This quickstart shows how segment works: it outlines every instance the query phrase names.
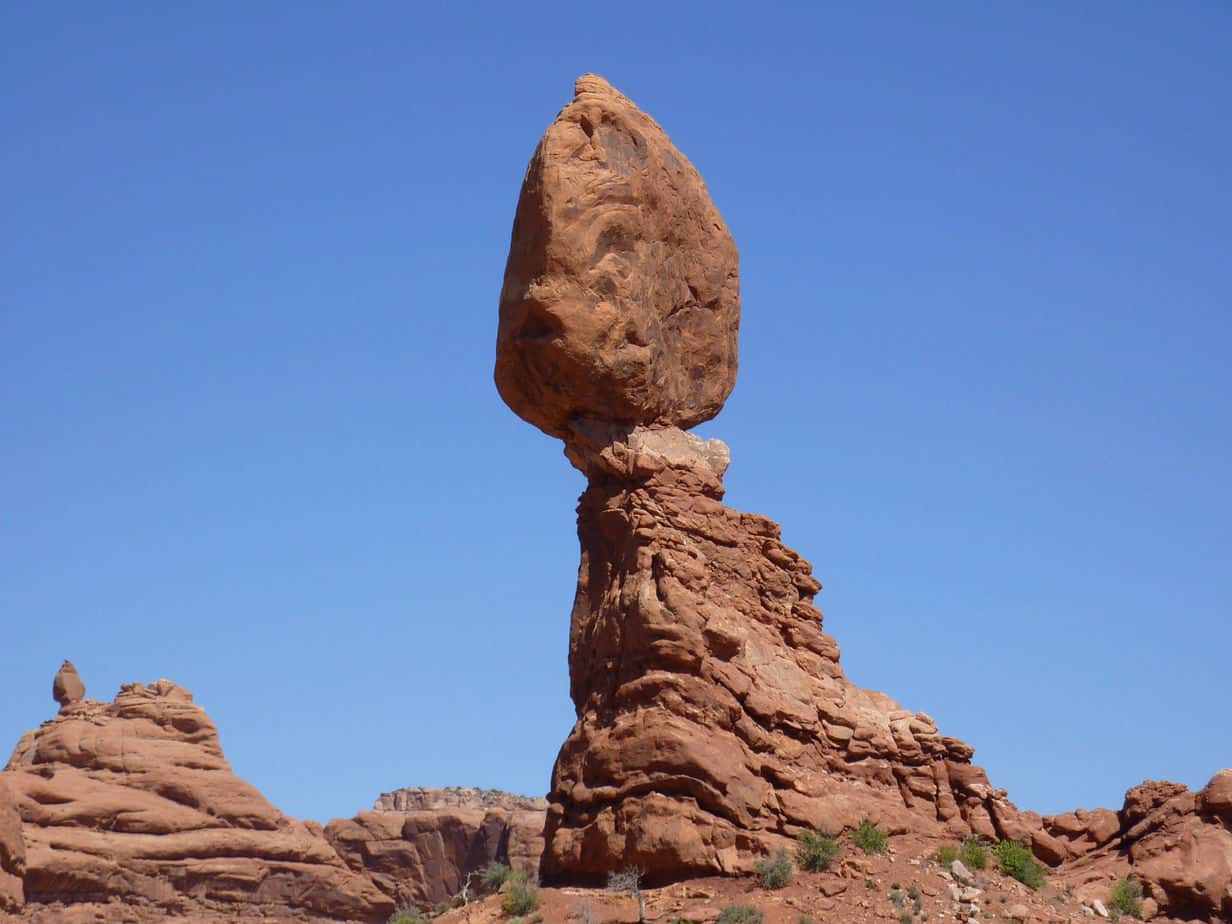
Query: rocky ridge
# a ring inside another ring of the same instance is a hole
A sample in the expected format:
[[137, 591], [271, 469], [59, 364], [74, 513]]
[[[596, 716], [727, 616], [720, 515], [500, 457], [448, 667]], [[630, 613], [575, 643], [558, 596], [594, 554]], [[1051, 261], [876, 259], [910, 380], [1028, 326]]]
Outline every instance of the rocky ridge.
[[[0, 793], [10, 792], [25, 844], [24, 899], [30, 908], [115, 902], [163, 915], [243, 910], [294, 915], [298, 919], [375, 921], [395, 907], [366, 877], [349, 870], [316, 824], [283, 816], [258, 792], [233, 774], [220, 747], [216, 728], [188, 691], [167, 680], [123, 686], [112, 703], [95, 702], [64, 680], [78, 675], [62, 668], [54, 687], [61, 713], [21, 739], [0, 778]], [[0, 848], [6, 871], [18, 869], [8, 848]], [[5, 808], [0, 802], [0, 843], [7, 829]]]
[[547, 807], [546, 798], [530, 797], [504, 791], [465, 787], [425, 788], [417, 787], [407, 787], [380, 794], [373, 807], [373, 811], [396, 812], [430, 811], [448, 808], [485, 809], [496, 809], [508, 811], [543, 812]]
[[1105, 810], [1087, 813], [1068, 813], [1044, 819], [1045, 826], [1066, 844], [1072, 858], [1055, 872], [1058, 881], [1069, 886], [1078, 897], [1094, 902], [1106, 890], [1107, 882], [1131, 876], [1143, 885], [1148, 913], [1160, 913], [1183, 919], [1232, 921], [1232, 769], [1221, 770], [1197, 794], [1178, 782], [1148, 781], [1128, 791], [1122, 809], [1115, 813]]

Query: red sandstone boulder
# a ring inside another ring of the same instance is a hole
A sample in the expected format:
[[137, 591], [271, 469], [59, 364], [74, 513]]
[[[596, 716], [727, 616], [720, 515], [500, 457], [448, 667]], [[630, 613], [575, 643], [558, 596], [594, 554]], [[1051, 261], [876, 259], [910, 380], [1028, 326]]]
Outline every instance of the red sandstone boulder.
[[349, 870], [317, 826], [288, 818], [233, 773], [222, 752], [215, 726], [187, 691], [163, 679], [150, 686], [125, 685], [112, 703], [78, 702], [21, 739], [0, 778], [14, 797], [26, 841], [25, 900], [29, 904], [117, 901], [132, 907], [162, 908], [166, 913], [250, 909], [280, 910], [302, 919], [381, 920], [394, 906], [365, 876]]
[[529, 165], [519, 199], [501, 296], [495, 379], [502, 397], [519, 416], [552, 435], [566, 437], [572, 419], [583, 417], [647, 424], [657, 422], [689, 427], [718, 414], [736, 378], [739, 299], [736, 246], [696, 170], [651, 118], [599, 76], [585, 75], [576, 82], [575, 96], [546, 131]]
[[1198, 806], [1201, 811], [1219, 818], [1226, 824], [1232, 826], [1232, 769], [1226, 769], [1218, 772], [1198, 795]]

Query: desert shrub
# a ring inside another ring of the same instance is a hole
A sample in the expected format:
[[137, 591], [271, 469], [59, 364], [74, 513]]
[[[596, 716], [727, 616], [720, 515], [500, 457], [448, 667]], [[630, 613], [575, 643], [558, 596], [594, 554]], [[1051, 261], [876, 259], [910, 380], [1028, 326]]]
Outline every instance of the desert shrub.
[[631, 866], [621, 871], [608, 873], [607, 888], [612, 891], [631, 894], [638, 902], [639, 922], [645, 921], [645, 900], [640, 888], [643, 873], [640, 869]]
[[497, 862], [491, 862], [479, 872], [479, 888], [485, 893], [493, 893], [499, 890], [509, 878], [513, 872], [508, 865]]
[[390, 917], [386, 919], [386, 924], [425, 924], [428, 920], [419, 910], [411, 906], [402, 905], [398, 907]]
[[913, 916], [910, 912], [904, 911], [899, 915], [899, 924], [913, 924]]
[[997, 860], [1001, 872], [1023, 883], [1034, 890], [1043, 886], [1045, 876], [1044, 868], [1038, 863], [1029, 849], [1020, 842], [1011, 840], [1002, 840], [991, 849]]
[[641, 870], [634, 867], [630, 867], [620, 871], [609, 872], [607, 879], [607, 890], [617, 892], [635, 893], [639, 891], [642, 875]]
[[917, 885], [912, 884], [907, 891], [908, 896], [911, 900], [913, 904], [913, 910], [916, 915], [922, 913], [922, 894]]
[[959, 849], [956, 845], [947, 844], [936, 849], [931, 856], [932, 859], [942, 865], [948, 867], [953, 861], [959, 857]]
[[988, 859], [988, 852], [983, 839], [976, 835], [970, 835], [963, 840], [957, 858], [968, 868], [974, 870], [982, 870], [986, 868]]
[[876, 824], [865, 817], [854, 831], [852, 835], [852, 840], [855, 845], [867, 854], [880, 854], [886, 852], [888, 839], [886, 834], [878, 828]]
[[541, 899], [539, 891], [526, 872], [520, 870], [511, 873], [506, 877], [505, 894], [501, 904], [502, 910], [506, 915], [515, 916], [527, 915], [537, 910]]
[[1122, 914], [1137, 917], [1141, 916], [1141, 901], [1143, 897], [1143, 891], [1141, 885], [1135, 880], [1131, 878], [1125, 878], [1114, 883], [1110, 891], [1109, 902], [1111, 907]]
[[716, 920], [716, 924], [764, 924], [764, 915], [754, 907], [745, 905], [736, 905], [723, 908]]
[[816, 920], [809, 915], [801, 914], [798, 919], [797, 924], [817, 924]]
[[826, 871], [841, 851], [841, 847], [835, 838], [816, 831], [808, 831], [801, 834], [797, 840], [797, 858], [800, 868], [813, 872]]
[[792, 875], [792, 863], [786, 850], [780, 849], [771, 856], [759, 860], [754, 864], [754, 868], [761, 880], [764, 889], [781, 889], [789, 883]]

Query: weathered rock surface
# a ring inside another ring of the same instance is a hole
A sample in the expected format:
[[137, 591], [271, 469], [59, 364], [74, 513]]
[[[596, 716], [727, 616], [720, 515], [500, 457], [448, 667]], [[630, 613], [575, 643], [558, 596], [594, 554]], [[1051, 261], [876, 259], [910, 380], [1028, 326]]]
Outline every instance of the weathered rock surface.
[[1021, 837], [1030, 843], [1041, 822], [1017, 811], [971, 762], [973, 748], [940, 732], [930, 716], [901, 709], [890, 697], [851, 685], [839, 665], [839, 646], [822, 628], [822, 615], [811, 603], [820, 586], [807, 562], [781, 542], [779, 526], [764, 517], [735, 511], [721, 504], [727, 447], [672, 428], [651, 429], [593, 423], [575, 429], [565, 452], [590, 480], [578, 511], [582, 556], [570, 634], [570, 677], [578, 720], [557, 758], [551, 791], [544, 870], [550, 881], [593, 880], [631, 863], [643, 868], [653, 881], [748, 869], [757, 858], [807, 827], [837, 832], [870, 817], [889, 831]]
[[184, 688], [162, 679], [152, 685], [126, 684], [111, 704], [82, 700], [22, 738], [0, 779], [12, 794], [22, 822], [26, 854], [24, 889], [29, 913], [35, 904], [121, 901], [124, 906], [162, 909], [166, 915], [251, 909], [292, 913], [300, 919], [381, 920], [394, 906], [366, 877], [350, 870], [325, 838], [319, 825], [284, 817], [252, 787], [234, 775], [221, 750], [215, 726]]
[[406, 789], [381, 795], [373, 812], [363, 812], [351, 819], [330, 821], [325, 835], [352, 869], [366, 873], [383, 892], [400, 903], [427, 908], [460, 894], [469, 874], [495, 861], [537, 875], [542, 854], [546, 801], [506, 793], [469, 789]]
[[550, 434], [566, 438], [571, 420], [583, 416], [641, 424], [660, 423], [689, 427], [716, 415], [736, 382], [739, 309], [737, 250], [698, 173], [651, 118], [597, 75], [586, 75], [577, 80], [574, 99], [548, 128], [529, 165], [519, 199], [501, 297], [495, 378], [501, 396], [517, 414]]
[[1072, 886], [1079, 899], [1106, 899], [1110, 883], [1130, 875], [1139, 881], [1158, 912], [1177, 919], [1232, 921], [1232, 768], [1218, 772], [1200, 792], [1194, 793], [1182, 784], [1150, 780], [1128, 791], [1121, 812], [1069, 813], [1044, 819], [1046, 829], [1065, 841], [1074, 859], [1062, 866], [1055, 874], [1060, 884]]
[[0, 774], [0, 912], [19, 910], [24, 902], [23, 878], [25, 871], [25, 848], [21, 822], [14, 799]]

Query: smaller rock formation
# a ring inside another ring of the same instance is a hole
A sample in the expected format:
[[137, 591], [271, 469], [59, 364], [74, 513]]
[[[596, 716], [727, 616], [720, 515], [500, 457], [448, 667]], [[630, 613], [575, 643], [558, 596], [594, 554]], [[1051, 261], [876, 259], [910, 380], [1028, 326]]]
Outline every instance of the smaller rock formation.
[[71, 661], [66, 659], [53, 679], [52, 695], [63, 711], [72, 706], [83, 701], [85, 696], [85, 687], [75, 667]]
[[23, 879], [25, 871], [25, 849], [21, 821], [13, 798], [0, 775], [0, 912], [20, 910], [24, 902]]
[[469, 874], [495, 861], [538, 875], [542, 847], [547, 801], [501, 792], [462, 788], [444, 789], [416, 789], [381, 794], [373, 812], [363, 812], [351, 819], [330, 821], [325, 835], [353, 870], [367, 874], [383, 892], [398, 903], [428, 908], [459, 895]]
[[1120, 813], [1107, 810], [1068, 813], [1043, 819], [1046, 830], [1063, 842], [1073, 858], [1055, 873], [1059, 884], [1072, 886], [1079, 898], [1087, 900], [1106, 899], [1110, 882], [1129, 876], [1138, 880], [1161, 915], [1186, 920], [1232, 920], [1232, 768], [1218, 772], [1201, 791], [1194, 793], [1182, 784], [1150, 780], [1128, 791]]
[[[0, 778], [0, 788], [11, 793], [21, 819], [25, 845], [24, 895], [26, 904], [121, 902], [128, 908], [159, 909], [168, 915], [279, 911], [297, 919], [379, 921], [393, 909], [393, 903], [364, 876], [350, 870], [326, 840], [319, 825], [282, 816], [256, 789], [235, 776], [223, 754], [214, 724], [186, 690], [169, 681], [124, 685], [112, 704], [79, 699], [85, 690], [71, 664], [64, 665], [54, 685], [62, 713], [22, 738]], [[7, 872], [20, 863], [20, 853], [0, 846], [0, 866]], [[0, 803], [0, 843], [8, 845], [5, 810]]]

